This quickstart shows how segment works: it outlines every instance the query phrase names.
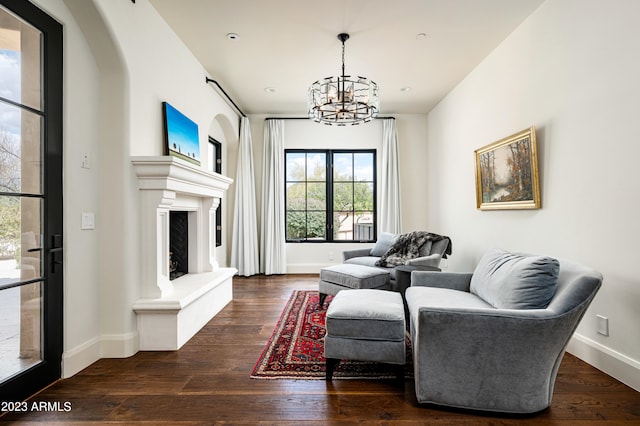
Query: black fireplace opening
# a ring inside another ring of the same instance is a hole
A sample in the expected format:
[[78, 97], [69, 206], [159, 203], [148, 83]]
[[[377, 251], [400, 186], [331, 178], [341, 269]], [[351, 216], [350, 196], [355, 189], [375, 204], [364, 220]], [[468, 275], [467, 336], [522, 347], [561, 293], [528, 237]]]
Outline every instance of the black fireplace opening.
[[188, 212], [184, 211], [170, 211], [169, 220], [169, 259], [170, 281], [188, 273]]

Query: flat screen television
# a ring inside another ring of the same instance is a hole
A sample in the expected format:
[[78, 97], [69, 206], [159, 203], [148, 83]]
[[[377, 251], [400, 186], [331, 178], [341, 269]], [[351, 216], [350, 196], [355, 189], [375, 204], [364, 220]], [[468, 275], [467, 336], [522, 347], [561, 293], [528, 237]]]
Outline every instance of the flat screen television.
[[191, 120], [167, 102], [163, 102], [164, 132], [166, 150], [165, 154], [178, 157], [198, 165], [200, 165], [200, 154], [198, 128], [197, 124]]

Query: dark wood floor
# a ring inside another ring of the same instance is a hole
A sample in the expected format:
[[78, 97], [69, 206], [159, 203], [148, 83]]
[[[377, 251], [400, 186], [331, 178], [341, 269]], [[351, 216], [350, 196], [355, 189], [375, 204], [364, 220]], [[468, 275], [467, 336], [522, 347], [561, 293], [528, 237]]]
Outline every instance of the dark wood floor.
[[392, 381], [359, 380], [309, 381], [249, 379], [249, 375], [273, 329], [293, 289], [317, 289], [317, 275], [292, 275], [273, 277], [234, 278], [234, 300], [178, 352], [140, 352], [129, 359], [102, 359], [71, 378], [60, 381], [30, 399], [29, 404], [45, 402], [71, 405], [71, 411], [51, 411], [5, 414], [0, 421], [21, 424], [142, 424], [157, 425], [238, 424], [353, 424], [516, 425], [625, 425], [640, 425], [640, 394], [569, 354], [565, 355], [557, 378], [552, 407], [536, 415], [523, 417], [486, 415], [416, 404], [412, 380], [400, 385]]

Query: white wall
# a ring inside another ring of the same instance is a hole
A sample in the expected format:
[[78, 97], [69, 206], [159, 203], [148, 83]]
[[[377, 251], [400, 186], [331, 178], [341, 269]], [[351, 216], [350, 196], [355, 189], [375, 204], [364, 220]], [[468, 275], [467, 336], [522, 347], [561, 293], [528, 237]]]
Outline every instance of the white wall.
[[[80, 230], [81, 212], [99, 212], [99, 194], [96, 190], [99, 184], [100, 163], [96, 157], [99, 139], [96, 134], [100, 119], [99, 112], [99, 70], [91, 51], [78, 26], [62, 0], [35, 1], [46, 12], [64, 25], [63, 54], [64, 97], [63, 102], [63, 148], [64, 250], [64, 303], [63, 307], [64, 333], [64, 343], [63, 366], [71, 356], [78, 360], [79, 365], [85, 366], [99, 358], [99, 351], [96, 346], [100, 332], [98, 270], [100, 260], [98, 253], [99, 240], [97, 231]], [[92, 156], [92, 169], [81, 168], [81, 156], [85, 152]], [[63, 375], [68, 371], [64, 368]]]
[[[424, 189], [424, 174], [416, 175], [415, 170], [424, 170], [424, 157], [426, 153], [426, 115], [395, 115], [398, 134], [399, 153], [401, 165], [401, 186], [403, 209], [402, 216], [404, 231], [426, 229], [426, 193]], [[379, 119], [363, 125], [338, 127], [322, 125], [309, 120], [285, 120], [285, 149], [295, 148], [318, 149], [377, 149], [378, 179], [381, 171], [383, 124]], [[342, 250], [369, 246], [373, 244], [341, 243], [287, 243], [287, 273], [318, 273], [322, 267], [342, 262]], [[253, 115], [249, 117], [251, 123], [258, 210], [258, 217], [260, 217], [264, 136], [264, 115]], [[378, 205], [380, 200], [378, 193]]]
[[[634, 0], [548, 0], [535, 12], [442, 101], [428, 116], [428, 225], [450, 233], [454, 244], [449, 270], [470, 271], [484, 251], [493, 246], [569, 258], [586, 264], [604, 273], [604, 284], [584, 318], [570, 346], [570, 351], [635, 388], [640, 390], [640, 280], [636, 265], [640, 256], [638, 211], [640, 207], [640, 193], [634, 173], [640, 153], [640, 145], [635, 134], [640, 93], [640, 58], [638, 54], [640, 3]], [[542, 209], [530, 211], [477, 211], [475, 205], [474, 150], [532, 125], [537, 128]], [[609, 318], [610, 335], [606, 337], [596, 333], [596, 313]]]
[[[209, 131], [224, 146], [237, 143], [238, 117], [221, 96], [205, 82], [206, 73], [201, 65], [146, 0], [129, 1], [95, 0], [38, 0], [34, 2], [64, 24], [64, 223], [65, 228], [64, 337], [63, 374], [67, 378], [101, 357], [127, 357], [138, 351], [137, 325], [132, 305], [138, 296], [140, 242], [137, 181], [130, 162], [131, 155], [163, 155], [163, 143], [161, 101], [168, 101], [199, 125], [202, 166], [208, 169], [206, 150]], [[80, 214], [86, 211], [96, 212], [96, 230], [80, 231]], [[91, 154], [93, 167], [89, 170], [80, 168], [80, 155], [85, 152]], [[227, 249], [224, 245], [219, 249], [221, 265], [225, 266]]]

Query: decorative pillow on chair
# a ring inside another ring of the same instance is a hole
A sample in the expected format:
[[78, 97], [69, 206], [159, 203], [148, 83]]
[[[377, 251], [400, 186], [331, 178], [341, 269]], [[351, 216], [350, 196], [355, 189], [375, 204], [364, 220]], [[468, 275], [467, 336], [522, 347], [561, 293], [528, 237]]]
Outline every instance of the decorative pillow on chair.
[[374, 246], [370, 251], [370, 255], [380, 257], [384, 255], [394, 243], [397, 239], [398, 235], [391, 233], [385, 232], [381, 232], [378, 237], [377, 241]]
[[471, 292], [496, 308], [511, 309], [542, 309], [546, 308], [555, 294], [559, 271], [559, 260], [550, 257], [518, 253], [512, 253], [498, 249], [492, 249], [485, 254], [478, 264], [473, 274], [470, 285]]

